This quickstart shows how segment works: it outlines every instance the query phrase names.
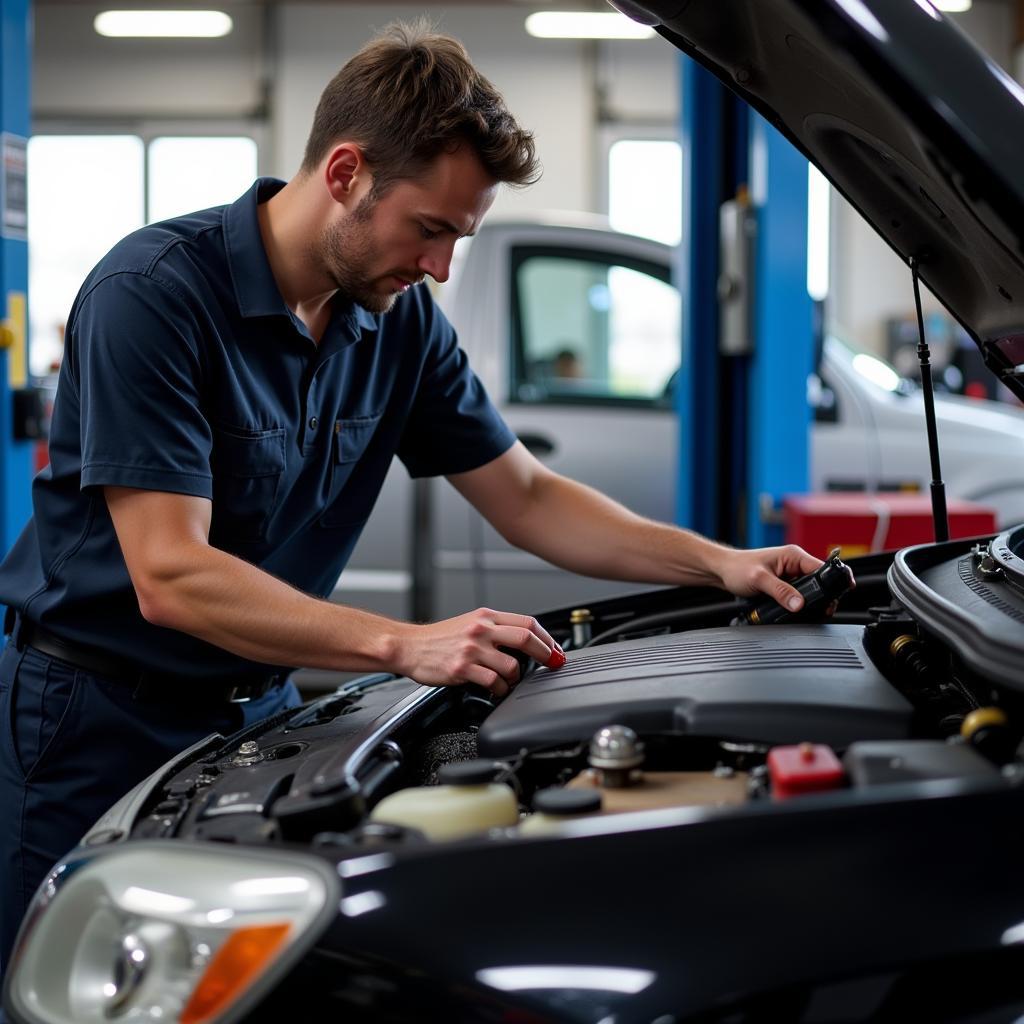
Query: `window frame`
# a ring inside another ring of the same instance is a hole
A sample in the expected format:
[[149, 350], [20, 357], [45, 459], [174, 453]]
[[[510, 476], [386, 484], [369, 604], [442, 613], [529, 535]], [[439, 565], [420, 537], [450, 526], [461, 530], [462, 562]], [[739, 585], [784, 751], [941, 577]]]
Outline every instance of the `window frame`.
[[518, 394], [520, 386], [527, 382], [525, 378], [526, 357], [523, 326], [523, 298], [519, 283], [519, 271], [526, 261], [539, 257], [560, 258], [612, 267], [620, 267], [644, 274], [674, 288], [671, 266], [665, 267], [653, 261], [608, 249], [563, 245], [527, 243], [511, 245], [509, 253], [509, 273], [510, 317], [508, 359], [508, 390], [506, 401], [510, 406], [541, 407], [563, 406], [570, 407], [621, 408], [659, 412], [675, 409], [672, 391], [655, 398], [618, 396], [558, 394], [536, 399], [523, 399]]
[[83, 117], [72, 120], [43, 118], [33, 121], [32, 135], [65, 136], [133, 135], [141, 139], [143, 146], [143, 212], [144, 224], [150, 223], [149, 171], [150, 167], [149, 147], [152, 142], [163, 137], [241, 136], [253, 139], [256, 145], [258, 175], [264, 175], [268, 157], [268, 127], [265, 120], [244, 118], [162, 119], [120, 119]]
[[[256, 146], [257, 175], [266, 174], [265, 168], [269, 153], [269, 128], [265, 119], [240, 117], [180, 118], [117, 118], [84, 116], [72, 119], [62, 118], [40, 118], [33, 121], [32, 136], [68, 137], [95, 136], [130, 136], [138, 138], [142, 144], [142, 157], [143, 225], [150, 223], [150, 145], [158, 138], [204, 137], [243, 137], [252, 139]], [[32, 328], [30, 324], [29, 346], [31, 360]]]

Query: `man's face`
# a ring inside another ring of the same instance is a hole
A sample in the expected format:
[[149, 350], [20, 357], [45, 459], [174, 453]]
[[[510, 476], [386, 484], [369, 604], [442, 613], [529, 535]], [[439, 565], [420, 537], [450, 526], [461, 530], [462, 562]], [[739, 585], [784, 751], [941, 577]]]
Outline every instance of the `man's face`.
[[439, 282], [447, 281], [453, 246], [459, 237], [475, 232], [493, 202], [497, 188], [470, 147], [462, 146], [457, 151], [440, 155], [421, 178], [397, 181], [379, 200], [367, 193], [353, 211], [326, 227], [320, 240], [320, 257], [339, 290], [371, 312], [386, 313], [400, 294], [429, 275]]

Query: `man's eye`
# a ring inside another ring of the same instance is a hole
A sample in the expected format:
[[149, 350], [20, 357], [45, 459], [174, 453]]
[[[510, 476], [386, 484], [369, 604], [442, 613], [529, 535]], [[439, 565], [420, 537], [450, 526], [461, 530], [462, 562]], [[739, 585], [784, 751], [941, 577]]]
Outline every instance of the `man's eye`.
[[440, 233], [439, 231], [430, 229], [425, 224], [420, 224], [419, 228], [421, 235], [424, 239], [429, 240], [436, 238]]

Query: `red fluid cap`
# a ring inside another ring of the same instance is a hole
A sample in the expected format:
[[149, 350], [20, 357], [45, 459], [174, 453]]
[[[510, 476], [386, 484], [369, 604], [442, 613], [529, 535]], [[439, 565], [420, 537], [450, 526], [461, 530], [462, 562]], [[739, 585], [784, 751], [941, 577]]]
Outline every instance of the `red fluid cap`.
[[841, 788], [845, 783], [845, 773], [834, 752], [828, 746], [807, 743], [797, 745], [776, 747], [769, 752], [767, 760], [774, 798], [780, 800], [803, 794], [826, 791]]
[[553, 649], [548, 661], [545, 663], [545, 667], [551, 670], [555, 670], [562, 667], [566, 661], [566, 657], [560, 648], [556, 645]]

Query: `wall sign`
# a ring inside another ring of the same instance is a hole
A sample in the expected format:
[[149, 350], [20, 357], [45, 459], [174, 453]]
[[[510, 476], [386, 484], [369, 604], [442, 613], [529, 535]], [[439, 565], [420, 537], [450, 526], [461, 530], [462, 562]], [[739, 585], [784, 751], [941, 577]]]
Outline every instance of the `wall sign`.
[[27, 138], [3, 132], [0, 136], [0, 237], [27, 241]]

